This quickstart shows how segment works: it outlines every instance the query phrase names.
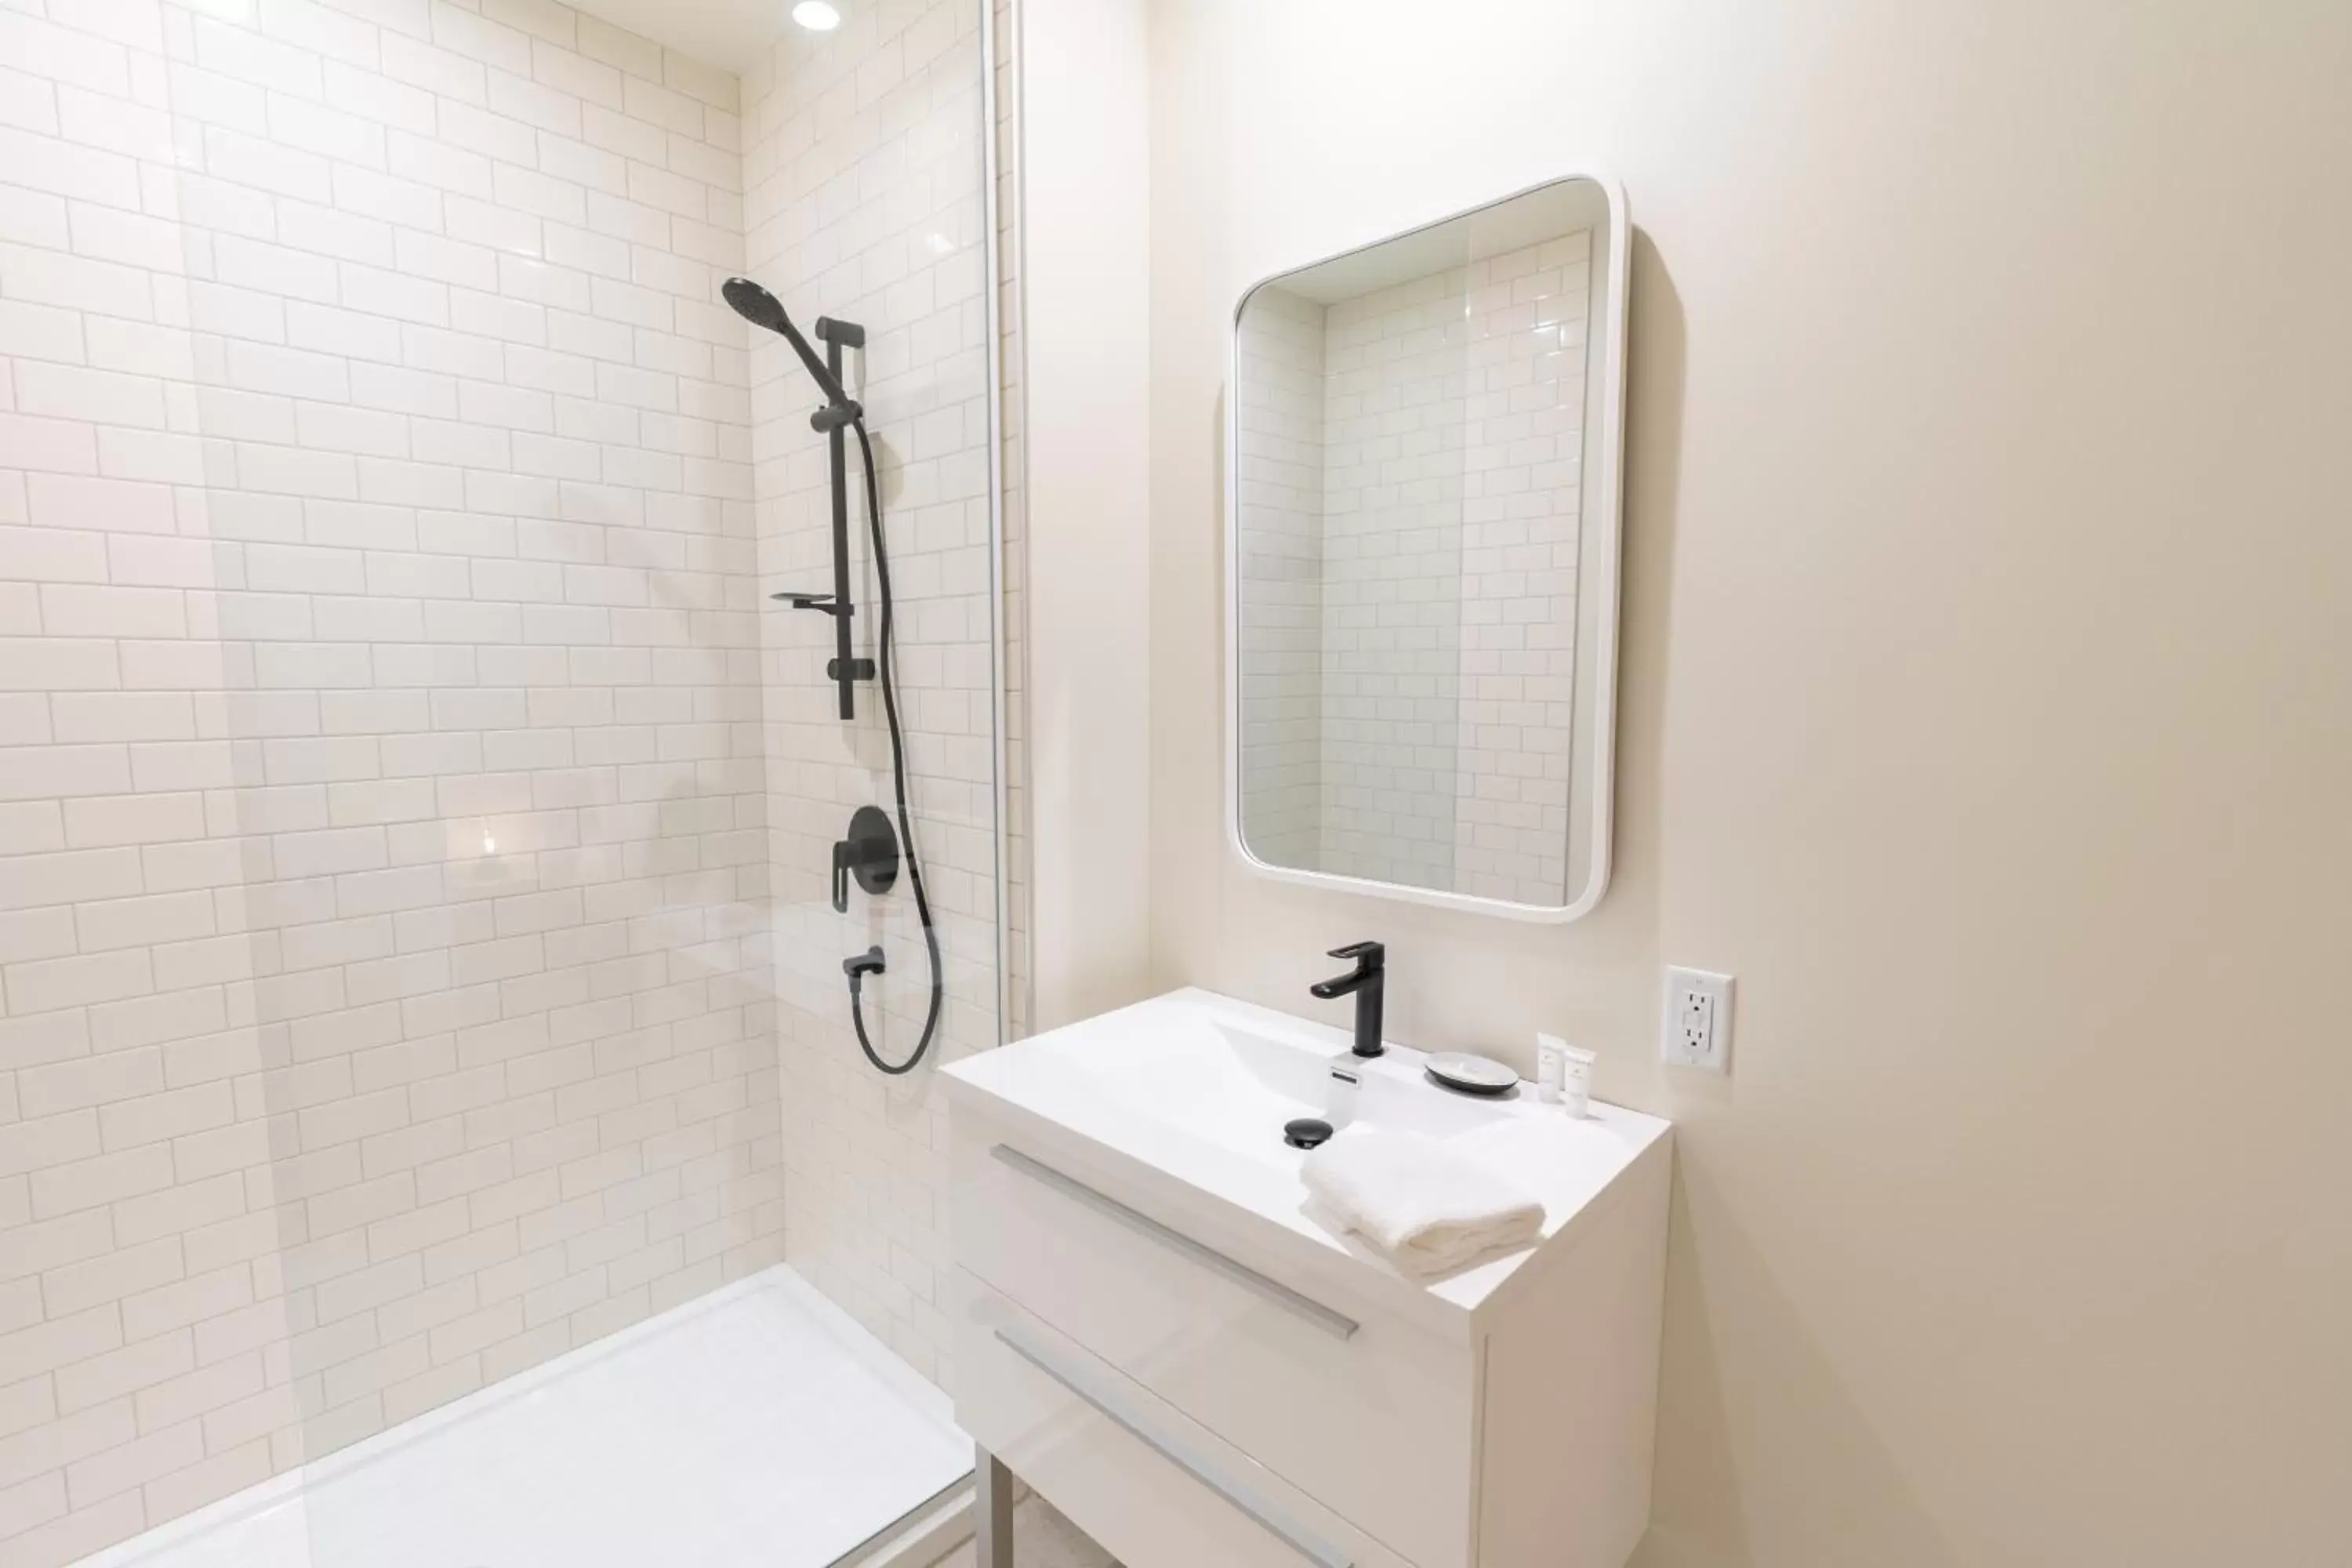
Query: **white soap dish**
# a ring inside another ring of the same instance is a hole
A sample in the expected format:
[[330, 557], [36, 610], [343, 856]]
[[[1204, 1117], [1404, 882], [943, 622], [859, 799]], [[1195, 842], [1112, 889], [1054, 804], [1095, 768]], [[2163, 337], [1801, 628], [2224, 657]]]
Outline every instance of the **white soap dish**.
[[1440, 1053], [1428, 1058], [1425, 1068], [1428, 1076], [1444, 1087], [1473, 1095], [1494, 1097], [1509, 1093], [1521, 1081], [1518, 1073], [1505, 1063], [1466, 1053]]

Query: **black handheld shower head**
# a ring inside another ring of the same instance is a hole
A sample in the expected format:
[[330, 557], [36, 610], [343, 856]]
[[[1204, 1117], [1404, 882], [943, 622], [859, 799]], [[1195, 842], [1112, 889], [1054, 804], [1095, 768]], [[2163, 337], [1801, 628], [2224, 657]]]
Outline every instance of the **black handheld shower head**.
[[722, 294], [731, 308], [752, 323], [781, 333], [790, 330], [790, 323], [780, 301], [765, 288], [746, 278], [730, 278], [722, 287]]
[[841, 384], [792, 321], [774, 294], [749, 279], [736, 277], [723, 284], [722, 294], [729, 305], [746, 320], [785, 338], [830, 404], [837, 410], [856, 407]]

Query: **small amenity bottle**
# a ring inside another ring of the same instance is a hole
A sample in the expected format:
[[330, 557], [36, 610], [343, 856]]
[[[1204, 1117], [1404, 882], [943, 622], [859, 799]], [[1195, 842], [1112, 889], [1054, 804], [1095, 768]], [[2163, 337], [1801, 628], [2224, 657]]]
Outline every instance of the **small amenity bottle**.
[[1572, 1116], [1581, 1118], [1588, 1114], [1591, 1085], [1597, 1058], [1594, 1052], [1570, 1046], [1558, 1036], [1538, 1034], [1538, 1096], [1543, 1102], [1559, 1104]]

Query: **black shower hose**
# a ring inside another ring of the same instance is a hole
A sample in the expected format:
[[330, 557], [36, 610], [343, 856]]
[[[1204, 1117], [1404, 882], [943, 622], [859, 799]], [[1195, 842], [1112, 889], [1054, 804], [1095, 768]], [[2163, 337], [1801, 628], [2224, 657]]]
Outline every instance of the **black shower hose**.
[[893, 776], [898, 828], [913, 896], [929, 952], [930, 981], [929, 1006], [919, 1042], [904, 1063], [893, 1064], [884, 1059], [869, 1039], [862, 1012], [862, 988], [856, 975], [849, 980], [853, 1021], [858, 1043], [871, 1066], [887, 1076], [901, 1076], [913, 1070], [921, 1062], [935, 1036], [943, 1007], [943, 971], [941, 952], [916, 849], [909, 812], [905, 745], [893, 669], [894, 610], [874, 449], [862, 417], [853, 421], [861, 450], [874, 562], [879, 592], [880, 619], [877, 649], [877, 675], [893, 753]]

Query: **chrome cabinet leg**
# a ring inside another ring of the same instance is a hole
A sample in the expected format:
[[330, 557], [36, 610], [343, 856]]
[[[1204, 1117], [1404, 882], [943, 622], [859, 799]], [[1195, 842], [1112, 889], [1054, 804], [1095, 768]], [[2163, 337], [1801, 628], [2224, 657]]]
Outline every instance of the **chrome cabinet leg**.
[[975, 1510], [976, 1568], [1014, 1568], [1013, 1510], [1013, 1471], [985, 1448], [975, 1447]]

